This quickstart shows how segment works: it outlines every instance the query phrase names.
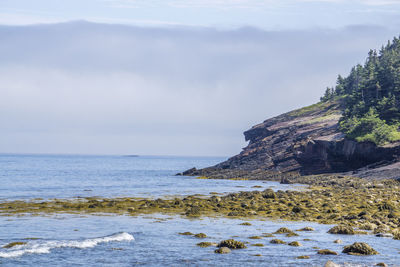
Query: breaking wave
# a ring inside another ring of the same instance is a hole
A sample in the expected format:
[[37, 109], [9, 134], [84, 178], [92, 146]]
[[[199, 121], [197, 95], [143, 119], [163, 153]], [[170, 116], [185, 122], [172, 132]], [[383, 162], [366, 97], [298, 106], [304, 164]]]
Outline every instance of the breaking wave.
[[51, 249], [60, 248], [78, 248], [82, 249], [94, 247], [99, 244], [102, 243], [112, 242], [133, 241], [134, 237], [130, 234], [125, 232], [121, 232], [108, 236], [103, 237], [80, 240], [70, 240], [52, 241], [48, 241], [37, 243], [28, 243], [24, 245], [19, 245], [9, 249], [5, 249], [2, 251], [0, 251], [0, 257], [7, 258], [18, 257], [30, 253], [42, 254], [43, 253], [50, 253]]

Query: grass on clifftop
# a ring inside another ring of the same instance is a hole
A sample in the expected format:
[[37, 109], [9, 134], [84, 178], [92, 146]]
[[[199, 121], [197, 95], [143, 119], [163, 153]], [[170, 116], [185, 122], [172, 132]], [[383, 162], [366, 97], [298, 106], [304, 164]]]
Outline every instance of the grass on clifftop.
[[338, 114], [340, 114], [340, 99], [338, 98], [336, 99], [331, 101], [325, 102], [319, 102], [315, 104], [298, 109], [287, 113], [287, 115], [294, 118], [302, 116], [307, 116], [314, 115], [324, 112], [323, 116], [328, 116]]

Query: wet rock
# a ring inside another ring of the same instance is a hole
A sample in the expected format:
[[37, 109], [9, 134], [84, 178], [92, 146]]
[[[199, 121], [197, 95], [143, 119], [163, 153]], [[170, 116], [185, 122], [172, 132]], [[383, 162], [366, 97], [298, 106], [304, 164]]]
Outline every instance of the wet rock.
[[270, 242], [270, 243], [275, 244], [285, 244], [287, 243], [279, 239], [272, 239]]
[[226, 254], [231, 252], [231, 250], [227, 247], [221, 247], [217, 249], [213, 252], [220, 254]]
[[192, 207], [185, 212], [185, 215], [189, 217], [197, 217], [201, 215], [200, 210], [200, 208], [196, 206]]
[[388, 202], [384, 202], [382, 203], [378, 206], [378, 210], [381, 211], [390, 211], [394, 210], [394, 207], [392, 203]]
[[193, 235], [193, 233], [189, 232], [183, 232], [178, 234], [182, 235]]
[[265, 237], [274, 237], [276, 236], [270, 233], [263, 233], [262, 236]]
[[260, 236], [250, 236], [249, 239], [262, 239], [262, 237]]
[[248, 222], [245, 222], [238, 225], [248, 226], [251, 226], [252, 224]]
[[363, 224], [359, 227], [359, 229], [364, 230], [373, 230], [377, 228], [377, 225], [372, 223], [367, 222]]
[[211, 201], [215, 203], [220, 203], [222, 200], [222, 198], [218, 196], [214, 196], [210, 198]]
[[199, 234], [195, 234], [194, 237], [199, 238], [205, 238], [208, 236], [206, 234], [202, 233], [197, 233]]
[[262, 247], [265, 245], [261, 243], [254, 243], [256, 244], [252, 244], [252, 246], [261, 247]]
[[299, 236], [297, 233], [293, 232], [289, 233], [286, 235], [288, 237]]
[[315, 229], [311, 227], [306, 227], [302, 228], [295, 231], [315, 231]]
[[331, 261], [327, 261], [325, 265], [323, 266], [326, 267], [339, 267], [341, 266]]
[[393, 239], [398, 240], [400, 240], [400, 230], [396, 229], [392, 232], [393, 236]]
[[198, 170], [194, 167], [192, 168], [187, 170], [182, 173], [178, 173], [177, 175], [183, 175], [183, 176], [187, 175], [191, 175], [197, 171]]
[[390, 232], [390, 227], [384, 224], [379, 225], [377, 228], [374, 229], [373, 233], [376, 234], [381, 233], [385, 233]]
[[328, 231], [328, 233], [333, 234], [340, 234], [353, 235], [355, 234], [355, 230], [350, 226], [342, 225], [338, 225], [336, 226], [335, 226]]
[[378, 237], [393, 238], [393, 234], [389, 233], [379, 233], [374, 236]]
[[338, 253], [334, 251], [327, 249], [320, 249], [322, 250], [318, 250], [317, 254], [324, 255], [338, 255]]
[[211, 242], [202, 242], [195, 244], [200, 247], [204, 247], [215, 246], [218, 244]]
[[297, 241], [295, 241], [288, 243], [289, 246], [293, 246], [298, 247], [303, 245], [301, 243]]
[[334, 241], [334, 243], [341, 244], [342, 242], [342, 240], [338, 239]]
[[232, 211], [228, 213], [227, 216], [232, 217], [246, 216], [246, 213], [237, 211]]
[[11, 248], [13, 247], [27, 244], [27, 242], [11, 242], [11, 243], [4, 245], [3, 248]]
[[382, 262], [380, 263], [378, 263], [374, 266], [388, 267], [388, 265]]
[[128, 207], [127, 211], [131, 213], [135, 211], [135, 208], [133, 207]]
[[342, 252], [345, 253], [353, 255], [376, 255], [379, 253], [366, 243], [362, 242], [356, 242], [351, 245], [345, 246]]
[[232, 249], [241, 249], [246, 248], [245, 244], [243, 242], [237, 241], [233, 239], [230, 239], [222, 241], [216, 246], [219, 247], [226, 247]]
[[299, 206], [295, 206], [292, 208], [292, 212], [297, 213], [301, 212], [303, 209]]
[[297, 259], [310, 259], [310, 256], [306, 255], [301, 255], [303, 256], [298, 256]]
[[282, 234], [293, 233], [293, 231], [285, 227], [281, 227], [283, 228], [279, 228], [276, 232], [273, 233], [278, 234]]
[[267, 199], [275, 199], [276, 197], [276, 193], [271, 189], [265, 189], [267, 190], [263, 191], [262, 196]]

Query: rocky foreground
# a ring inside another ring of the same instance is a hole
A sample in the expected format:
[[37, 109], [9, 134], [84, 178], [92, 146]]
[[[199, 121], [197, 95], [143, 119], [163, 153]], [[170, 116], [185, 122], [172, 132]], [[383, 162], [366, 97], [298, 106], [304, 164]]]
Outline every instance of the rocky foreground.
[[400, 182], [393, 180], [387, 180], [370, 182], [362, 178], [324, 176], [317, 185], [311, 185], [308, 189], [300, 191], [274, 191], [270, 189], [260, 191], [233, 193], [223, 196], [188, 196], [184, 198], [166, 199], [152, 199], [118, 198], [111, 199], [103, 198], [86, 198], [70, 200], [32, 201], [14, 201], [0, 203], [0, 216], [12, 216], [17, 214], [38, 215], [60, 213], [106, 213], [135, 215], [150, 213], [171, 213], [191, 217], [212, 216], [268, 218], [288, 220], [311, 221], [326, 224], [334, 224], [349, 227], [353, 230], [346, 230], [345, 234], [368, 234], [363, 230], [371, 230], [373, 234], [400, 239]]
[[184, 175], [203, 176], [213, 178], [240, 178], [269, 180], [292, 179], [300, 176], [333, 173], [349, 176], [360, 177], [370, 179], [400, 179], [400, 143], [394, 143], [383, 146], [377, 146], [371, 142], [358, 142], [348, 139], [338, 130], [338, 124], [343, 108], [340, 100], [322, 102], [269, 119], [245, 132], [245, 139], [250, 142], [241, 153], [215, 166], [199, 170], [194, 168], [182, 173]]

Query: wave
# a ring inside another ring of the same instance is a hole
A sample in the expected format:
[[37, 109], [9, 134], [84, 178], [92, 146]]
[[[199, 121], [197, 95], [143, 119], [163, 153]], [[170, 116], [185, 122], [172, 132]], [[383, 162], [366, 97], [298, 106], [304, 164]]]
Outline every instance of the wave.
[[5, 249], [8, 251], [0, 251], [0, 257], [5, 258], [19, 257], [25, 254], [32, 253], [41, 254], [46, 253], [50, 253], [51, 249], [60, 248], [78, 248], [82, 249], [94, 247], [100, 243], [128, 241], [129, 242], [134, 240], [134, 237], [130, 234], [125, 232], [121, 232], [108, 236], [103, 237], [80, 240], [73, 240], [47, 241], [38, 243], [36, 242], [28, 242], [27, 244], [21, 245], [8, 249]]

